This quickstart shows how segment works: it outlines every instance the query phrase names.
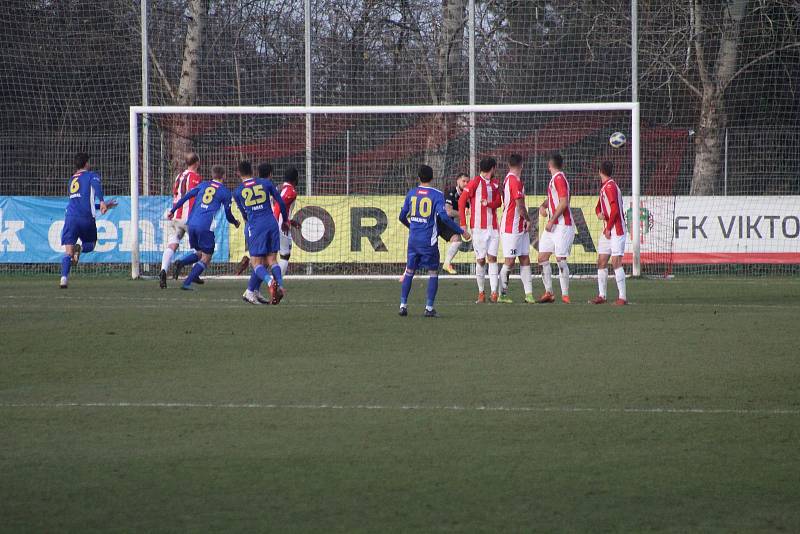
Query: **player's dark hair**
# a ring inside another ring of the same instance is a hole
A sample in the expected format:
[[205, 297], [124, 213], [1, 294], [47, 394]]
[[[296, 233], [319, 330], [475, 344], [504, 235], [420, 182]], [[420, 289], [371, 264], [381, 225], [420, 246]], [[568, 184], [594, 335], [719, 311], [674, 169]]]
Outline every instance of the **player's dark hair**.
[[563, 166], [563, 158], [561, 154], [557, 152], [553, 152], [550, 156], [548, 161], [558, 170], [561, 170]]
[[463, 177], [469, 179], [469, 175], [463, 171], [456, 176], [456, 180], [457, 180]]
[[599, 171], [605, 176], [612, 177], [614, 172], [614, 164], [610, 161], [606, 160], [601, 163], [599, 167]]
[[197, 153], [193, 152], [189, 152], [185, 154], [185, 165], [188, 167], [195, 164], [199, 162], [199, 157]]
[[252, 166], [251, 162], [247, 161], [241, 161], [238, 165], [238, 171], [241, 176], [252, 176], [253, 174]]
[[211, 170], [212, 174], [212, 178], [216, 180], [220, 180], [224, 178], [226, 173], [225, 169], [226, 168], [220, 165], [214, 165]]
[[284, 176], [284, 181], [289, 183], [293, 185], [297, 185], [298, 181], [298, 177], [299, 175], [298, 170], [294, 167], [290, 167], [285, 170]]
[[497, 165], [496, 159], [491, 157], [487, 157], [480, 160], [479, 169], [480, 167], [480, 172], [488, 172], [495, 168]]
[[89, 161], [89, 157], [87, 153], [79, 152], [74, 157], [73, 161], [73, 165], [75, 170], [83, 169]]
[[419, 180], [423, 183], [430, 183], [433, 179], [433, 170], [430, 166], [426, 165], [421, 165], [418, 172], [418, 176]]
[[522, 165], [523, 161], [523, 159], [521, 155], [517, 154], [511, 154], [508, 159], [508, 163], [509, 167], [518, 167]]
[[259, 164], [257, 169], [259, 178], [270, 178], [273, 172], [273, 167], [270, 163], [264, 162]]

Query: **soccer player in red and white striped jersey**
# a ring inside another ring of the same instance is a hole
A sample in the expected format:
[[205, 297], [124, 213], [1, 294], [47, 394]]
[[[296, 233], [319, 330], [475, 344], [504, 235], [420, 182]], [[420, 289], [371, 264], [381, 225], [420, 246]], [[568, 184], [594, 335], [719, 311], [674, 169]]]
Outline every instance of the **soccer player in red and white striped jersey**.
[[[291, 220], [295, 201], [297, 197], [296, 187], [298, 183], [298, 170], [294, 167], [289, 167], [284, 174], [284, 181], [279, 190], [280, 196], [286, 207], [289, 219], [288, 223], [293, 226], [297, 226], [296, 222]], [[280, 235], [279, 265], [283, 276], [287, 273], [292, 246], [292, 238], [290, 229], [284, 232], [282, 229]], [[276, 201], [273, 205], [273, 213], [280, 227], [283, 228], [283, 220], [279, 206]]]
[[497, 161], [493, 158], [485, 158], [480, 161], [480, 174], [469, 182], [459, 198], [459, 208], [460, 224], [463, 229], [467, 229], [466, 212], [467, 203], [470, 205], [470, 217], [469, 226], [472, 231], [473, 250], [476, 256], [476, 276], [479, 293], [476, 303], [482, 303], [486, 301], [485, 297], [484, 284], [487, 260], [489, 274], [492, 302], [497, 302], [498, 298], [499, 271], [497, 263], [497, 255], [499, 244], [499, 227], [496, 212], [501, 203], [500, 187], [493, 177]]
[[598, 219], [604, 221], [604, 228], [598, 244], [598, 296], [588, 302], [592, 304], [602, 304], [607, 302], [608, 262], [610, 258], [614, 272], [619, 296], [614, 305], [627, 305], [625, 272], [622, 264], [627, 234], [627, 229], [623, 207], [623, 198], [620, 189], [613, 178], [614, 167], [610, 161], [605, 161], [600, 165], [599, 174], [602, 184], [598, 201], [595, 209]]
[[550, 261], [551, 255], [555, 254], [559, 269], [559, 278], [563, 303], [570, 303], [569, 292], [569, 268], [566, 260], [569, 255], [575, 234], [575, 228], [570, 206], [570, 193], [569, 184], [562, 170], [563, 164], [563, 157], [558, 153], [554, 153], [548, 160], [548, 166], [551, 176], [547, 191], [547, 198], [540, 208], [540, 216], [549, 218], [540, 240], [538, 261], [542, 271], [542, 276], [545, 292], [537, 303], [551, 303], [555, 301], [552, 285], [552, 273]]
[[[188, 231], [187, 223], [190, 212], [194, 203], [194, 198], [190, 200], [177, 209], [172, 219], [168, 221], [169, 235], [168, 241], [163, 253], [161, 269], [159, 276], [159, 282], [162, 289], [167, 287], [167, 272], [175, 252], [179, 247], [180, 242]], [[185, 156], [186, 169], [175, 178], [173, 186], [173, 205], [177, 203], [186, 193], [198, 185], [203, 180], [198, 172], [200, 164], [198, 154], [189, 151]], [[184, 264], [194, 263], [199, 259], [195, 254], [191, 254], [177, 263], [190, 260]]]
[[530, 217], [525, 201], [525, 194], [524, 185], [521, 179], [523, 167], [523, 161], [521, 156], [513, 153], [508, 159], [509, 171], [505, 178], [503, 186], [503, 208], [500, 226], [500, 232], [504, 257], [504, 263], [500, 273], [501, 294], [497, 301], [511, 304], [513, 300], [507, 295], [508, 279], [517, 257], [520, 264], [520, 274], [525, 294], [525, 301], [531, 303], [535, 302], [533, 298], [530, 259], [530, 239], [529, 235]]

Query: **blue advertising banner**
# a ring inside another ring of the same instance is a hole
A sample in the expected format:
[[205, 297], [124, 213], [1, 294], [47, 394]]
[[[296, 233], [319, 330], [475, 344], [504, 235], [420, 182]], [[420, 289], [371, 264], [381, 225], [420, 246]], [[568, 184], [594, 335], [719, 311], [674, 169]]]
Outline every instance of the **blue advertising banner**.
[[[0, 263], [58, 263], [63, 253], [61, 236], [67, 197], [0, 196]], [[130, 197], [112, 197], [120, 204], [105, 215], [98, 214], [96, 222], [98, 239], [95, 251], [81, 257], [81, 262], [106, 263], [130, 263], [131, 242], [133, 236], [130, 221]], [[171, 198], [166, 196], [149, 196], [139, 198], [140, 227], [139, 231], [140, 251], [143, 258], [161, 252], [169, 237], [165, 212], [171, 205]], [[229, 239], [228, 224], [225, 220], [224, 214], [221, 209], [215, 220], [216, 249], [213, 261], [226, 262], [229, 258]], [[180, 247], [187, 248], [189, 243], [183, 242]]]

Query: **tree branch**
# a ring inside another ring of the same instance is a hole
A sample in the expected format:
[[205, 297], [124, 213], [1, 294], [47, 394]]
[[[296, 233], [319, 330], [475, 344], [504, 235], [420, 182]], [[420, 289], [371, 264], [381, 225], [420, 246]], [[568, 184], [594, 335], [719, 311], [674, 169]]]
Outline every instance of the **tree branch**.
[[748, 62], [736, 71], [731, 77], [728, 82], [720, 88], [724, 91], [730, 84], [730, 83], [740, 75], [756, 64], [780, 52], [788, 49], [800, 47], [800, 42], [795, 42], [770, 51]]

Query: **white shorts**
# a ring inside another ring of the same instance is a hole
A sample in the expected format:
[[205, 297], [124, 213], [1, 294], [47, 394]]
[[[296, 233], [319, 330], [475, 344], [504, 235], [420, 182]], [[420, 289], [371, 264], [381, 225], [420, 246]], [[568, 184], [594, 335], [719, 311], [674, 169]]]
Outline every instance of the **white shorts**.
[[599, 240], [597, 250], [600, 255], [620, 256], [624, 255], [626, 240], [626, 235], [616, 236], [612, 234], [611, 238], [607, 239], [602, 233]]
[[528, 256], [530, 253], [530, 238], [528, 232], [523, 232], [519, 233], [502, 233], [501, 235], [503, 254], [505, 258], [524, 256]]
[[554, 226], [551, 232], [544, 230], [540, 238], [538, 250], [545, 253], [554, 253], [556, 257], [568, 257], [575, 235], [575, 227], [572, 225], [563, 225], [559, 224]]
[[280, 235], [280, 242], [279, 255], [290, 255], [292, 248], [292, 239], [291, 234], [284, 234], [281, 230]]
[[485, 259], [487, 255], [497, 256], [499, 245], [499, 234], [498, 230], [490, 229], [476, 229], [472, 231], [472, 237], [473, 249], [475, 253], [476, 259]]
[[167, 226], [170, 230], [168, 241], [169, 246], [173, 244], [178, 245], [186, 234], [188, 230], [186, 222], [182, 221], [170, 220], [172, 221], [168, 221]]

